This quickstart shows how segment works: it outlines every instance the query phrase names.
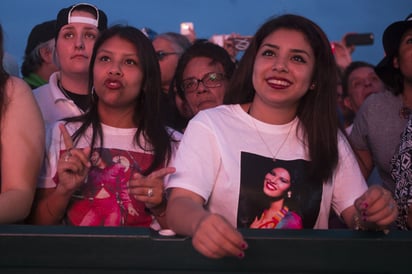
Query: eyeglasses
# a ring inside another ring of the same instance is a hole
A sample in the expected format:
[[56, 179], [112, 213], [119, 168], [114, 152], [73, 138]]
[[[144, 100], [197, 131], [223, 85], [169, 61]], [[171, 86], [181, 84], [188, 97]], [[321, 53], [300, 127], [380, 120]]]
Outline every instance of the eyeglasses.
[[156, 55], [159, 61], [163, 60], [166, 56], [173, 55], [179, 55], [179, 53], [177, 52], [168, 52], [158, 51], [157, 50]]
[[225, 75], [221, 73], [212, 72], [205, 74], [202, 79], [198, 79], [194, 77], [183, 80], [182, 84], [182, 88], [187, 94], [196, 92], [199, 86], [199, 83], [202, 82], [202, 83], [205, 87], [210, 88], [220, 87], [225, 79]]

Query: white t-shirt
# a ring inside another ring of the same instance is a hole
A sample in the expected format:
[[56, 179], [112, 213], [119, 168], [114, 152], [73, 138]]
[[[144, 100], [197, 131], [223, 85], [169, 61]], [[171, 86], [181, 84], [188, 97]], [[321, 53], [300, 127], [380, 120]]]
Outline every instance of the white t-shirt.
[[[223, 105], [215, 108], [202, 111], [190, 121], [182, 139], [175, 160], [170, 165], [176, 167], [176, 172], [169, 177], [166, 188], [178, 187], [192, 191], [205, 199], [207, 207], [211, 212], [221, 214], [233, 225], [239, 227], [241, 212], [239, 205], [243, 206], [240, 197], [249, 197], [248, 192], [241, 189], [252, 187], [261, 191], [264, 175], [275, 166], [282, 166], [289, 169], [296, 184], [295, 193], [300, 200], [299, 210], [303, 210], [305, 228], [327, 228], [330, 209], [331, 207], [339, 214], [354, 203], [354, 200], [364, 193], [367, 187], [353, 153], [348, 143], [340, 133], [339, 138], [339, 164], [331, 181], [320, 185], [317, 190], [309, 191], [305, 176], [305, 169], [309, 162], [308, 156], [301, 132], [296, 130], [298, 119], [284, 125], [273, 125], [264, 123], [247, 114], [239, 105]], [[273, 162], [272, 157], [276, 154], [277, 161]], [[310, 203], [310, 208], [306, 209], [306, 203]]]
[[[103, 136], [103, 147], [96, 143], [90, 156], [92, 165], [89, 171], [87, 180], [73, 195], [68, 207], [65, 220], [68, 224], [84, 226], [94, 226], [98, 225], [111, 226], [149, 226], [152, 222], [152, 216], [146, 212], [144, 203], [137, 201], [128, 195], [127, 183], [134, 172], [142, 173], [153, 163], [153, 156], [148, 146], [149, 152], [141, 148], [133, 141], [137, 128], [115, 128], [102, 124]], [[58, 124], [64, 122], [57, 122], [52, 130], [52, 137], [45, 166], [38, 183], [38, 188], [54, 188], [58, 185], [57, 166], [61, 154], [66, 152], [66, 148]], [[91, 147], [91, 129], [90, 127], [74, 146], [78, 148]], [[78, 128], [81, 123], [70, 123], [65, 126], [71, 136]], [[172, 132], [173, 140], [180, 140], [181, 134], [176, 131]], [[174, 156], [179, 142], [172, 142], [172, 157]]]

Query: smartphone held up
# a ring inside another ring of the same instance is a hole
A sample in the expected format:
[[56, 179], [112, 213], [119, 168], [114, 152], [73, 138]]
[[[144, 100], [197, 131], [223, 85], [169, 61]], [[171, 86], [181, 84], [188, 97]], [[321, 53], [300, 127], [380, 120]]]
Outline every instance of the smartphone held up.
[[374, 42], [374, 34], [372, 33], [349, 33], [345, 35], [344, 40], [346, 46], [353, 46], [372, 45]]

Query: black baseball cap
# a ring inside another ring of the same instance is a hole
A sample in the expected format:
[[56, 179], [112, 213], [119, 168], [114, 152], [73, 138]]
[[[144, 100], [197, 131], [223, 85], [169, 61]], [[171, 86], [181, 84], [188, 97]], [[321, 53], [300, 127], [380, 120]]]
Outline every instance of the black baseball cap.
[[[55, 35], [56, 39], [60, 30], [63, 26], [74, 22], [91, 24], [97, 27], [101, 31], [107, 29], [107, 17], [105, 13], [101, 10], [100, 10], [95, 6], [91, 4], [87, 3], [79, 3], [60, 10], [57, 16], [56, 22]], [[87, 17], [76, 16], [72, 16], [72, 12], [78, 10], [85, 11], [90, 13], [94, 15], [95, 19]]]

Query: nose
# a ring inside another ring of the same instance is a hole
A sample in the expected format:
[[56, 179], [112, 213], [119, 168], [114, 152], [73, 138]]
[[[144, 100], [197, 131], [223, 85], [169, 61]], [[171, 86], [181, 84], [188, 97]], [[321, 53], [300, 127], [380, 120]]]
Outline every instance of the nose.
[[122, 75], [122, 71], [119, 65], [115, 63], [113, 63], [113, 64], [110, 68], [108, 73], [110, 74], [108, 75], [115, 76], [120, 76]]
[[283, 58], [276, 58], [273, 65], [272, 69], [277, 71], [280, 72], [288, 72], [287, 64]]
[[209, 89], [204, 85], [203, 81], [198, 81], [198, 85], [196, 94], [200, 95], [201, 94], [209, 91]]
[[371, 86], [372, 84], [372, 80], [370, 78], [366, 78], [364, 81], [364, 86]]
[[76, 40], [75, 48], [76, 47], [77, 49], [81, 49], [80, 50], [85, 48], [84, 42], [82, 37], [80, 35]]

